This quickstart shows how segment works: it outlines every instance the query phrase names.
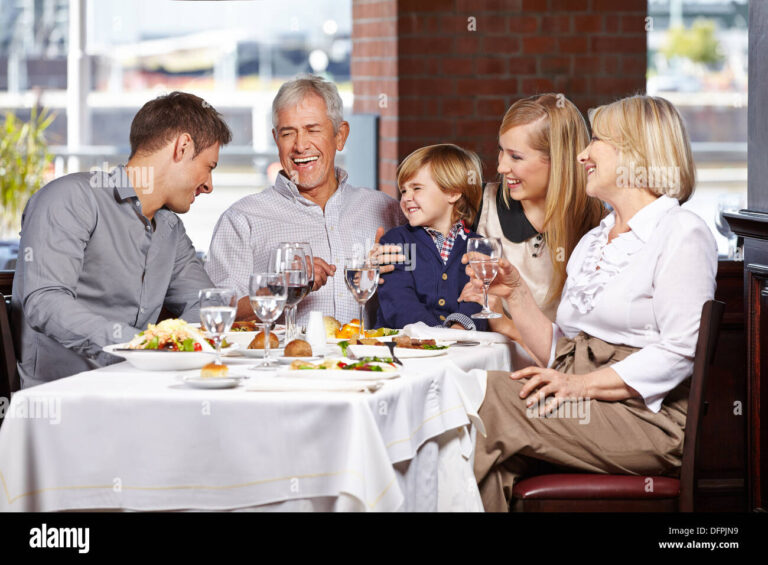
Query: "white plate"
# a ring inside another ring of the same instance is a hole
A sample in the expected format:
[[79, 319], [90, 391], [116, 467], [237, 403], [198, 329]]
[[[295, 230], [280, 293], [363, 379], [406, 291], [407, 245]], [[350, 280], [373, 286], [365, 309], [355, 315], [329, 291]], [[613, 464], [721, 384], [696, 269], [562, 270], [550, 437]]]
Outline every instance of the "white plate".
[[[241, 349], [239, 353], [246, 357], [261, 359], [264, 355], [264, 349]], [[270, 348], [270, 355], [273, 359], [277, 359], [283, 356], [284, 348]]]
[[[398, 330], [398, 333], [389, 336], [372, 338], [367, 339], [376, 339], [382, 342], [386, 342], [391, 341], [396, 337], [400, 336], [403, 330]], [[326, 340], [327, 343], [331, 343], [336, 344], [342, 341], [349, 341], [350, 338], [331, 338], [329, 336]]]
[[232, 377], [217, 377], [205, 378], [197, 376], [192, 376], [190, 375], [183, 378], [184, 383], [194, 388], [209, 389], [216, 389], [233, 388], [239, 385], [242, 378]]
[[179, 352], [146, 350], [124, 351], [113, 351], [117, 349], [127, 349], [127, 343], [104, 346], [103, 350], [113, 355], [124, 358], [133, 366], [138, 369], [150, 371], [174, 371], [198, 369], [211, 362], [215, 359], [215, 352]]
[[289, 365], [296, 360], [315, 363], [315, 362], [324, 359], [320, 356], [298, 357], [290, 357], [282, 356], [280, 357], [276, 357], [276, 359], [279, 363]]
[[[445, 355], [450, 349], [415, 349], [395, 347], [394, 354], [400, 359], [432, 357]], [[357, 357], [391, 357], [388, 347], [383, 346], [361, 345], [351, 345], [347, 348]], [[448, 343], [442, 343], [438, 342], [438, 345], [448, 345]]]
[[[316, 378], [326, 380], [345, 380], [374, 381], [387, 380], [399, 377], [401, 373], [397, 370], [377, 372], [371, 371], [345, 370], [327, 370], [317, 369], [295, 370], [285, 369], [278, 371], [277, 377], [306, 378]], [[345, 359], [334, 359], [337, 361], [349, 362], [351, 360]]]

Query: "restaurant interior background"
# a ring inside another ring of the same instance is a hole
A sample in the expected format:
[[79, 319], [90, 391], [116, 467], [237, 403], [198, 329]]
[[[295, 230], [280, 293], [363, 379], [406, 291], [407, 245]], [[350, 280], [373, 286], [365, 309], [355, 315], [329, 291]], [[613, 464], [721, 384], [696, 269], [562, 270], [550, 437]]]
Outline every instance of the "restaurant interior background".
[[[214, 179], [216, 191], [183, 217], [196, 249], [206, 252], [217, 217], [238, 198], [268, 186], [267, 167], [278, 159], [271, 135], [270, 103], [282, 81], [300, 72], [319, 72], [338, 83], [348, 116], [356, 113], [351, 142], [339, 162], [351, 168], [352, 183], [392, 191], [393, 167], [411, 148], [430, 142], [454, 140], [481, 152], [489, 179], [495, 174], [495, 134], [504, 109], [517, 97], [547, 90], [562, 91], [586, 111], [591, 101], [579, 92], [602, 92], [606, 101], [641, 90], [667, 97], [681, 109], [690, 129], [698, 172], [697, 193], [688, 205], [706, 220], [717, 237], [720, 253], [729, 253], [729, 241], [715, 228], [719, 209], [744, 207], [747, 179], [747, 0], [660, 0], [623, 2], [620, 7], [598, 0], [563, 2], [457, 2], [457, 12], [446, 12], [440, 2], [416, 2], [394, 14], [396, 1], [302, 0], [288, 3], [266, 0], [240, 2], [44, 0], [0, 0], [0, 110], [27, 120], [34, 105], [51, 110], [56, 117], [44, 132], [51, 157], [45, 179], [80, 170], [115, 165], [127, 160], [129, 121], [142, 104], [160, 93], [176, 89], [195, 92], [223, 112], [234, 133], [233, 143], [225, 148]], [[0, 268], [12, 268], [18, 239], [18, 220], [0, 225]], [[439, 91], [442, 98], [429, 120], [412, 103], [431, 99]], [[507, 9], [519, 14], [501, 28], [487, 12]], [[600, 45], [591, 38], [621, 35], [624, 45]], [[481, 57], [470, 42], [480, 37], [489, 44]], [[429, 66], [410, 72], [416, 55]], [[466, 81], [447, 85], [444, 77], [451, 74]], [[446, 53], [440, 40], [450, 39], [454, 53]], [[475, 108], [465, 96], [471, 93], [477, 83]], [[590, 85], [582, 86], [585, 74], [592, 74]], [[391, 38], [400, 35], [394, 54]], [[398, 129], [391, 127], [399, 109]], [[402, 23], [396, 33], [392, 18]], [[401, 57], [396, 70], [391, 59]]]
[[[481, 154], [487, 179], [495, 178], [498, 127], [505, 109], [518, 98], [541, 92], [562, 92], [583, 111], [639, 91], [664, 96], [678, 106], [689, 127], [697, 169], [696, 194], [686, 205], [701, 216], [713, 229], [721, 254], [716, 297], [727, 304], [708, 392], [709, 416], [702, 426], [702, 443], [713, 447], [699, 456], [698, 509], [740, 511], [761, 498], [755, 486], [760, 459], [747, 444], [757, 441], [760, 409], [736, 413], [734, 406], [747, 404], [749, 382], [757, 383], [756, 362], [747, 363], [747, 329], [744, 296], [745, 272], [733, 234], [719, 220], [723, 212], [747, 207], [747, 76], [749, 3], [745, 0], [422, 0], [293, 0], [214, 1], [165, 0], [0, 0], [0, 111], [27, 121], [35, 108], [50, 110], [54, 118], [44, 131], [50, 162], [43, 167], [46, 180], [74, 171], [114, 166], [127, 160], [129, 123], [140, 106], [155, 96], [177, 88], [199, 94], [221, 111], [234, 132], [233, 142], [223, 149], [214, 178], [214, 193], [198, 201], [182, 219], [201, 257], [206, 253], [216, 220], [236, 199], [269, 186], [278, 156], [271, 137], [271, 102], [281, 82], [300, 72], [321, 73], [338, 84], [353, 133], [337, 163], [349, 170], [351, 183], [394, 193], [396, 164], [416, 147], [450, 140]], [[18, 218], [9, 213], [4, 183], [0, 236], [0, 269], [14, 268], [18, 244]], [[5, 182], [10, 161], [3, 161], [7, 144], [0, 144], [0, 183]], [[3, 139], [9, 139], [9, 120], [6, 116]], [[760, 352], [750, 345], [751, 360]]]

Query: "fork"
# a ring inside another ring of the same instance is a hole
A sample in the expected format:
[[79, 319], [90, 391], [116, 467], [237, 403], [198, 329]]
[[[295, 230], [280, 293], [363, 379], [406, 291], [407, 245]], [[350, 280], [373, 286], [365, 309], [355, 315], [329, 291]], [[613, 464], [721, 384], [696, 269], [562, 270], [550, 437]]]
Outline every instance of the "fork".
[[394, 349], [396, 345], [393, 341], [387, 341], [389, 342], [384, 342], [384, 343], [388, 348], [390, 352], [393, 362], [401, 366], [404, 366], [401, 360], [395, 355], [394, 350]]

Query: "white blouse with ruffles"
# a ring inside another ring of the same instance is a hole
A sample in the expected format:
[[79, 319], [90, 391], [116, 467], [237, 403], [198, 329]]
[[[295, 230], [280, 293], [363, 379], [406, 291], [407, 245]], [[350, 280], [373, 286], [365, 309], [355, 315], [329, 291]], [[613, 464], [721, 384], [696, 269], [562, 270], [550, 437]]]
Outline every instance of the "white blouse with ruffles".
[[665, 395], [691, 375], [702, 306], [714, 296], [717, 261], [716, 243], [706, 223], [694, 213], [681, 208], [677, 200], [662, 196], [635, 214], [628, 223], [631, 231], [621, 234], [608, 243], [608, 235], [615, 222], [615, 212], [604, 218], [600, 225], [588, 232], [578, 243], [567, 265], [567, 278], [554, 324], [550, 366], [553, 361], [557, 341], [561, 336], [573, 337], [581, 331], [610, 343], [643, 348], [611, 366], [627, 384], [639, 393], [649, 409], [658, 413]]

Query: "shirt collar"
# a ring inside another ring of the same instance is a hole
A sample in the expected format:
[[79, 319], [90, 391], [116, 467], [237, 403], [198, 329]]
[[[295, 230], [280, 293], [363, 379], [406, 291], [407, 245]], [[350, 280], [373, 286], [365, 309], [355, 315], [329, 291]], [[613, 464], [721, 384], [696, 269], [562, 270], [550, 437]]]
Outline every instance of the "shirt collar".
[[504, 187], [500, 184], [497, 190], [496, 199], [496, 205], [498, 218], [505, 238], [515, 243], [520, 243], [529, 239], [539, 233], [536, 230], [525, 215], [522, 205], [519, 201], [509, 198], [509, 205], [505, 202], [503, 195]]
[[[124, 165], [118, 165], [108, 174], [108, 186], [113, 187], [118, 200], [122, 202], [133, 198], [138, 204], [140, 201], [137, 194], [128, 176]], [[179, 220], [178, 215], [163, 207], [156, 212], [154, 217], [156, 225], [160, 226], [162, 222], [167, 223], [169, 227], [174, 227]]]
[[666, 195], [662, 195], [655, 200], [638, 211], [628, 222], [630, 229], [644, 242], [648, 240], [659, 221], [669, 211], [673, 208], [679, 207], [679, 201]]
[[131, 197], [138, 198], [125, 169], [124, 165], [117, 165], [109, 174], [108, 178], [109, 186], [114, 188], [119, 200], [123, 201]]
[[[274, 186], [274, 189], [280, 194], [286, 197], [303, 203], [307, 205], [315, 205], [315, 203], [304, 197], [300, 192], [296, 184], [287, 177], [281, 171], [277, 176]], [[335, 173], [338, 183], [338, 187], [334, 194], [343, 192], [347, 185], [348, 173], [340, 167], [335, 167]]]
[[443, 235], [440, 231], [430, 227], [423, 226], [423, 229], [434, 238], [441, 237], [454, 240], [459, 235], [466, 241], [469, 230], [465, 225], [464, 221], [460, 218], [451, 228], [447, 236]]

